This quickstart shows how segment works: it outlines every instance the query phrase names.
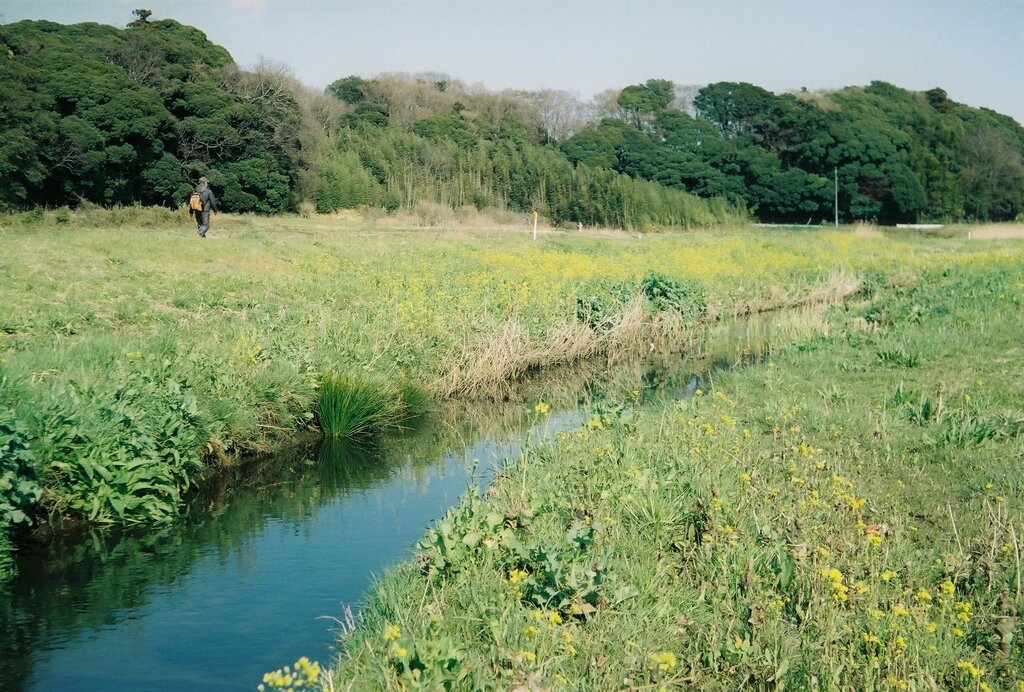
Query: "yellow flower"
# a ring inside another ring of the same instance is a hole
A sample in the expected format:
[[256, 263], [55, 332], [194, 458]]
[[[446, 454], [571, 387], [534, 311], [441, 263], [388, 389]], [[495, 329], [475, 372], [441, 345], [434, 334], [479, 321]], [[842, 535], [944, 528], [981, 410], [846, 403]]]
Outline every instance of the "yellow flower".
[[934, 634], [937, 630], [937, 622], [932, 621], [925, 624], [925, 630], [929, 633]]
[[829, 567], [822, 570], [822, 576], [826, 577], [834, 582], [841, 581], [843, 576], [841, 572], [837, 569], [833, 567]]
[[972, 678], [979, 678], [985, 675], [985, 671], [977, 666], [971, 661], [963, 660], [959, 660], [956, 665], [957, 668], [968, 672]]
[[388, 641], [398, 639], [401, 635], [401, 630], [397, 625], [389, 624], [385, 628], [384, 633], [384, 637], [385, 641]]
[[531, 651], [519, 651], [518, 656], [522, 659], [528, 662], [533, 662], [536, 658], [536, 654]]
[[922, 587], [914, 594], [914, 599], [920, 603], [926, 603], [931, 601], [932, 599], [930, 592]]
[[955, 590], [955, 586], [951, 581], [947, 579], [940, 584], [940, 590], [944, 595], [949, 596], [953, 594]]
[[901, 604], [895, 604], [892, 608], [892, 614], [897, 617], [903, 617], [908, 616], [909, 612], [906, 607]]
[[528, 575], [524, 570], [513, 569], [509, 571], [508, 578], [508, 582], [514, 585], [522, 583], [527, 579]]
[[752, 476], [748, 473], [744, 472], [745, 473], [741, 473], [739, 477], [742, 482], [749, 484], [752, 480]]
[[542, 401], [534, 406], [534, 411], [538, 414], [543, 415], [549, 413], [551, 407], [546, 403]]
[[674, 668], [677, 664], [677, 659], [674, 653], [669, 651], [663, 651], [650, 654], [651, 659], [657, 666], [659, 671], [665, 672]]
[[898, 576], [898, 573], [888, 569], [881, 572], [880, 577], [883, 582], [887, 583]]

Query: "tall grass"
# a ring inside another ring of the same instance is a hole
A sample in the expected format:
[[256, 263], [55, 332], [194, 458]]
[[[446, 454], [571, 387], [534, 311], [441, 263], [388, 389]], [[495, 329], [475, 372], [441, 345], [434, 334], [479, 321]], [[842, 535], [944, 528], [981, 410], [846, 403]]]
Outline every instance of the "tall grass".
[[317, 421], [325, 437], [334, 439], [346, 437], [356, 438], [368, 436], [396, 427], [416, 413], [415, 406], [423, 407], [423, 401], [412, 388], [401, 389], [392, 383], [378, 376], [329, 373], [321, 379], [316, 410]]

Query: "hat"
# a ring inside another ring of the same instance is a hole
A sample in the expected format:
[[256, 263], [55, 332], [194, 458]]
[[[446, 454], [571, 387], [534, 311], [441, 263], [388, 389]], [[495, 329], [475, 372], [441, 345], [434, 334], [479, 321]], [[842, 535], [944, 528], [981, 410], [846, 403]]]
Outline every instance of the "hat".
[[198, 182], [203, 183], [207, 183], [210, 181], [204, 176], [203, 176], [199, 178]]

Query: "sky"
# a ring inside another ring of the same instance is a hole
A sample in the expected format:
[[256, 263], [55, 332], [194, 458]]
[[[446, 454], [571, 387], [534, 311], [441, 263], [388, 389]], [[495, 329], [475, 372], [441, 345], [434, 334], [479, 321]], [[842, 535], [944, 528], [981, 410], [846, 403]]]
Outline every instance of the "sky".
[[348, 74], [369, 78], [379, 74], [436, 72], [490, 90], [547, 88], [573, 92], [581, 98], [655, 78], [690, 86], [723, 81], [746, 81], [778, 93], [801, 89], [835, 89], [882, 80], [917, 92], [940, 86], [955, 101], [1004, 113], [1024, 124], [1024, 0], [397, 0], [0, 0], [0, 23], [42, 18], [64, 23], [91, 21], [122, 26], [132, 19], [131, 10], [142, 6], [153, 11], [152, 19], [171, 18], [200, 28], [211, 40], [227, 48], [241, 67], [252, 67], [261, 59], [289, 67], [300, 81], [318, 89]]

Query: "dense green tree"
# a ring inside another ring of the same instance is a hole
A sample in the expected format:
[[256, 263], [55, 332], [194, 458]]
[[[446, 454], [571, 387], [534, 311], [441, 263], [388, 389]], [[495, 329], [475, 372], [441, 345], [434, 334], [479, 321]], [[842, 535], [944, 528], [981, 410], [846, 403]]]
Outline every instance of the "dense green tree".
[[680, 109], [674, 84], [655, 78], [601, 95], [589, 113], [606, 116], [586, 125], [583, 107], [569, 95], [552, 92], [487, 94], [444, 75], [343, 77], [319, 93], [303, 87], [284, 68], [261, 64], [251, 71], [238, 70], [227, 51], [211, 42], [199, 30], [139, 9], [125, 30], [91, 23], [66, 26], [40, 20], [0, 26], [0, 210], [84, 203], [181, 205], [198, 176], [210, 177], [226, 210], [272, 213], [293, 209], [302, 198], [324, 211], [363, 206], [414, 209], [422, 202], [543, 212], [558, 222], [621, 225], [689, 224], [752, 211], [760, 220], [799, 222], [832, 219], [835, 175], [842, 220], [874, 219], [884, 223], [919, 220], [1014, 219], [1024, 212], [1024, 129], [1011, 118], [954, 102], [940, 87], [919, 94], [881, 81], [824, 94], [775, 94], [749, 83], [721, 82], [698, 89], [691, 100], [696, 117]]
[[[282, 211], [293, 206], [292, 183], [301, 164], [298, 141], [300, 110], [289, 89], [271, 74], [238, 72], [226, 50], [207, 41], [202, 32], [170, 20], [151, 21], [149, 11], [136, 11], [137, 20], [124, 30], [93, 24], [64, 26], [48, 22], [22, 22], [0, 26], [0, 41], [9, 59], [0, 62], [0, 96], [3, 137], [0, 146], [0, 170], [8, 171], [12, 181], [0, 195], [3, 208], [18, 208], [34, 204], [73, 205], [85, 200], [101, 204], [181, 204], [191, 182], [202, 173], [215, 180], [221, 168], [225, 182], [231, 183], [221, 196], [225, 210]], [[247, 162], [259, 161], [274, 184], [262, 188], [254, 185]], [[283, 194], [277, 174], [285, 176], [286, 188]]]
[[671, 102], [674, 95], [674, 84], [669, 80], [652, 79], [641, 85], [634, 85], [628, 86], [621, 91], [617, 99], [617, 104], [629, 114], [635, 126], [639, 128], [643, 125], [642, 115], [654, 115], [666, 109]]
[[699, 115], [716, 125], [725, 137], [736, 137], [753, 134], [759, 124], [774, 117], [777, 107], [778, 97], [768, 91], [748, 83], [719, 82], [702, 88], [698, 93], [693, 104]]
[[357, 76], [350, 76], [333, 81], [327, 88], [328, 93], [347, 104], [357, 104], [363, 101], [366, 97], [364, 90], [367, 81]]
[[1024, 157], [1009, 133], [992, 128], [976, 130], [963, 141], [961, 155], [964, 166], [962, 173], [965, 212], [971, 217], [986, 220], [998, 221], [1011, 220], [1024, 212]]

